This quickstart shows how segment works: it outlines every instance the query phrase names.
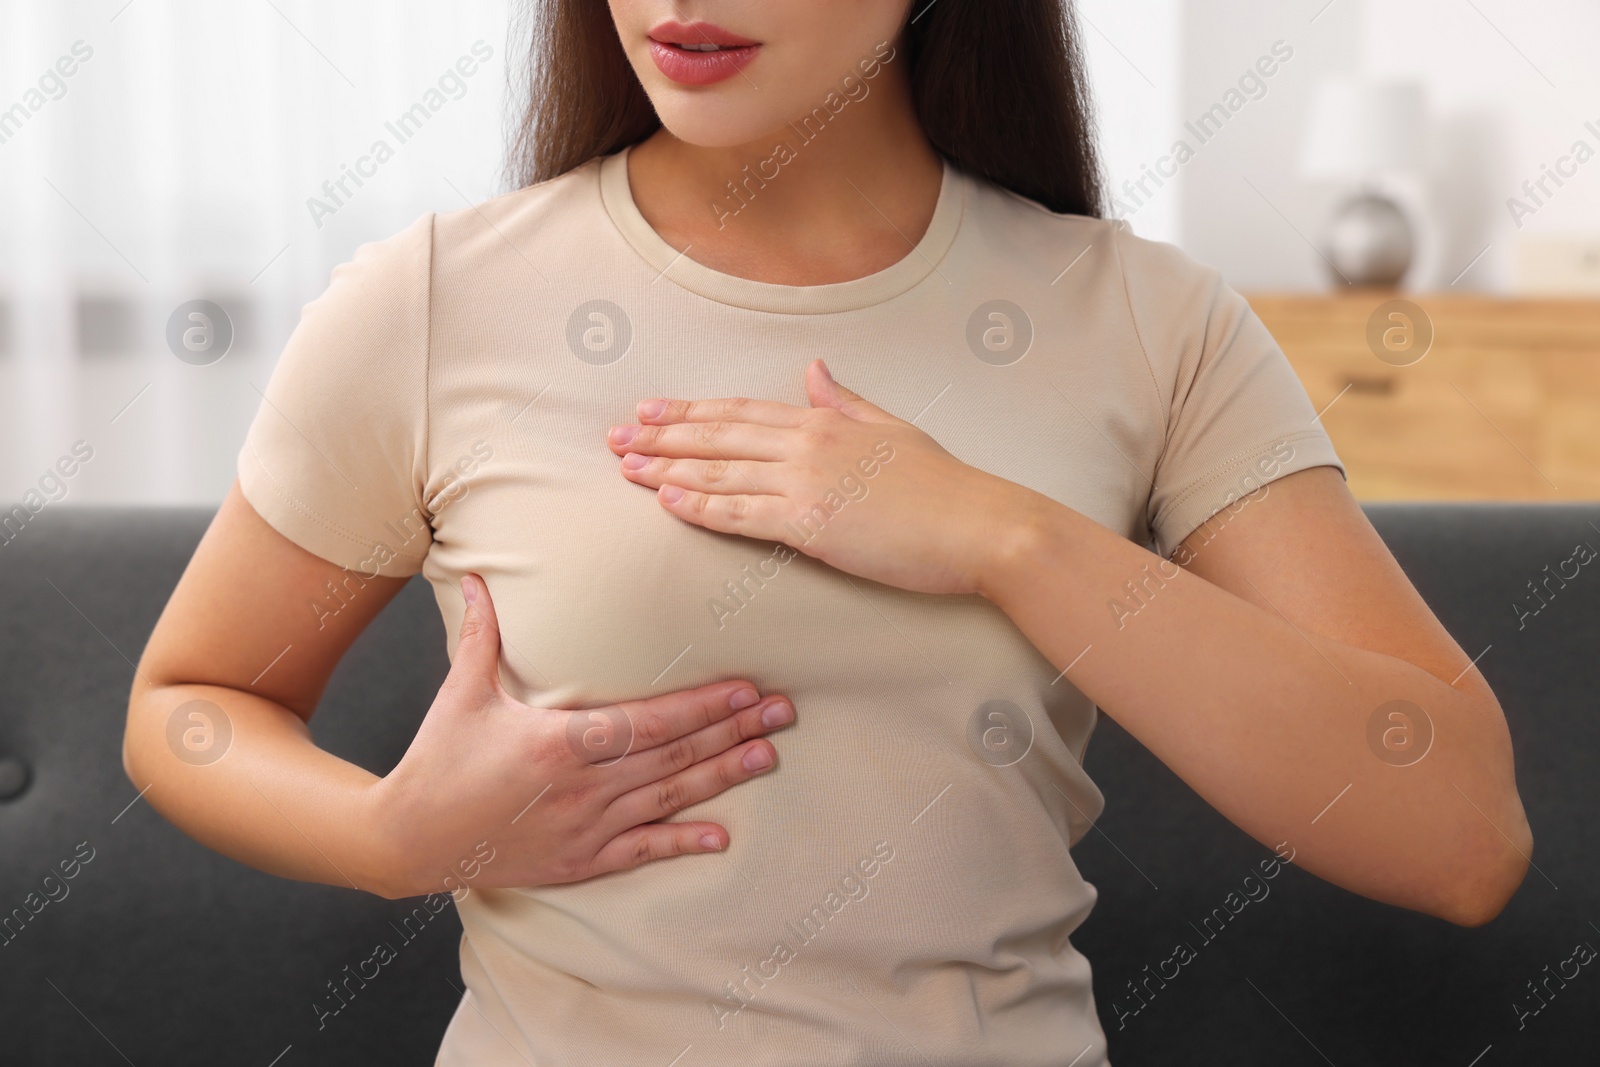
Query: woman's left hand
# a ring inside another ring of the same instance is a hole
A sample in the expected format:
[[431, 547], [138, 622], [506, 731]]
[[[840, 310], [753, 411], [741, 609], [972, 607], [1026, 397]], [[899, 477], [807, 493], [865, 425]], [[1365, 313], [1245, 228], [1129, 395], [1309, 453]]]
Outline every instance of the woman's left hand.
[[983, 593], [989, 568], [1017, 541], [1041, 497], [1026, 488], [960, 462], [919, 428], [886, 412], [835, 382], [819, 359], [807, 368], [808, 409], [774, 401], [735, 398], [688, 401], [660, 398], [639, 404], [640, 426], [613, 427], [608, 436], [609, 447], [620, 456], [623, 477], [656, 490], [660, 504], [679, 518], [716, 531], [782, 543], [845, 572], [911, 591], [956, 594]]

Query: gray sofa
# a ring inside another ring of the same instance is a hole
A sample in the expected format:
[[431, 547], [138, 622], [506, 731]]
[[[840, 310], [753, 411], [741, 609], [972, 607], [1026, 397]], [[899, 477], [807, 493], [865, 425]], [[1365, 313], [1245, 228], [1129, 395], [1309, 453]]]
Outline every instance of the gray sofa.
[[[1528, 583], [1545, 581], [1582, 541], [1600, 549], [1600, 506], [1406, 506], [1369, 507], [1374, 523], [1439, 615], [1480, 666], [1504, 702], [1516, 747], [1519, 780], [1536, 838], [1536, 867], [1502, 916], [1470, 931], [1344, 893], [1290, 866], [1224, 924], [1205, 922], [1268, 852], [1217, 815], [1109, 719], [1101, 722], [1086, 759], [1109, 800], [1106, 813], [1075, 853], [1100, 902], [1074, 940], [1094, 964], [1098, 1005], [1117, 1066], [1187, 1063], [1386, 1065], [1600, 1062], [1600, 961], [1581, 963], [1581, 945], [1600, 947], [1600, 569], [1590, 566], [1546, 595], [1536, 615]], [[142, 644], [210, 516], [197, 510], [60, 510], [39, 515], [0, 554], [0, 1064], [13, 1065], [428, 1064], [458, 997], [457, 941], [461, 930], [452, 909], [416, 918], [417, 901], [394, 902], [268, 877], [207, 851], [171, 827], [127, 783], [119, 758], [124, 702]], [[320, 743], [381, 774], [401, 755], [446, 670], [441, 626], [428, 588], [414, 580], [343, 662], [316, 720]], [[329, 981], [341, 980], [385, 941], [398, 956], [329, 1015]], [[1195, 955], [1163, 985], [1145, 981], [1183, 940]]]

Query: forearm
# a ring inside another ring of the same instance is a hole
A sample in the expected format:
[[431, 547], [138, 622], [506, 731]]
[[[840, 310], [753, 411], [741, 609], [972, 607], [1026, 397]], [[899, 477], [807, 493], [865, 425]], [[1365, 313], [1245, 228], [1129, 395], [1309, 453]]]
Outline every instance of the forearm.
[[[315, 746], [306, 723], [289, 708], [250, 693], [211, 685], [149, 685], [139, 682], [131, 698], [124, 742], [124, 765], [132, 782], [155, 809], [197, 841], [242, 863], [279, 876], [391, 895], [385, 861], [375, 833], [372, 806], [374, 775]], [[211, 759], [223, 742], [219, 733], [205, 739], [203, 721], [182, 714], [176, 731], [169, 726], [176, 710], [190, 701], [206, 701], [225, 710], [231, 735], [220, 758]], [[185, 745], [184, 731], [197, 731]]]
[[[1026, 532], [1002, 558], [982, 590], [1059, 669], [1072, 664], [1067, 678], [1228, 818], [1265, 845], [1289, 841], [1301, 866], [1355, 893], [1470, 923], [1505, 886], [1515, 886], [1531, 843], [1514, 783], [1509, 739], [1500, 710], [1483, 686], [1457, 687], [1408, 662], [1299, 630], [1270, 607], [1253, 604], [1158, 557], [1064, 506], [1033, 495], [1023, 510]], [[1406, 700], [1425, 710], [1434, 735], [1425, 757], [1403, 767], [1384, 760], [1369, 746], [1368, 723], [1381, 704]]]

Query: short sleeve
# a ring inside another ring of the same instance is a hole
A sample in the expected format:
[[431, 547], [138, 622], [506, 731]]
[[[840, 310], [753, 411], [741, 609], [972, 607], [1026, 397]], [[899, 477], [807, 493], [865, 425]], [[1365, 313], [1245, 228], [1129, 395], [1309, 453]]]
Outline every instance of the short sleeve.
[[326, 292], [306, 306], [274, 370], [238, 457], [239, 482], [245, 499], [275, 530], [315, 555], [364, 574], [403, 577], [420, 571], [431, 541], [431, 517], [426, 506], [429, 311], [433, 216], [429, 213], [394, 237], [360, 246], [350, 260], [334, 268]]
[[1166, 423], [1165, 443], [1154, 474], [1146, 517], [1157, 552], [1167, 558], [1198, 527], [1240, 498], [1284, 475], [1320, 465], [1345, 470], [1303, 387], [1280, 347], [1244, 299], [1226, 285], [1216, 269], [1197, 263], [1171, 245], [1120, 234], [1114, 238], [1119, 250], [1132, 315], [1153, 374]]

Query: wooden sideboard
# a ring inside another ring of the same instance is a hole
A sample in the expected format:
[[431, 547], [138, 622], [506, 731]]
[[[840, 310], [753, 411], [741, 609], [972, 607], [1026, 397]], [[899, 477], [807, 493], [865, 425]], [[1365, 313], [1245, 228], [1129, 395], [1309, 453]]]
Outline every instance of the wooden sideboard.
[[[1353, 493], [1362, 500], [1428, 499], [1541, 501], [1600, 499], [1600, 300], [1506, 299], [1461, 294], [1404, 294], [1387, 291], [1354, 290], [1330, 294], [1247, 294], [1250, 304], [1283, 348], [1302, 381], [1344, 463]], [[1431, 324], [1432, 342], [1420, 359], [1414, 360]], [[1421, 311], [1420, 320], [1411, 308], [1390, 305], [1403, 299]]]

